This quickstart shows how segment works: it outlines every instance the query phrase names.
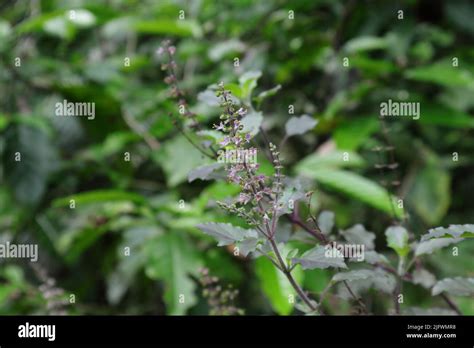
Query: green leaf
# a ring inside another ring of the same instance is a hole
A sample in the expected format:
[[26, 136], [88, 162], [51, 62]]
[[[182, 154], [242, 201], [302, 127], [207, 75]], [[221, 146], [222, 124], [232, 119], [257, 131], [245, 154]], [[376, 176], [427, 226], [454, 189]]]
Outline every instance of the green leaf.
[[[284, 274], [280, 271], [266, 258], [260, 258], [255, 261], [255, 271], [261, 285], [262, 290], [268, 299], [274, 311], [280, 315], [287, 315], [292, 312], [294, 305], [292, 302], [296, 302], [296, 292], [295, 291]], [[303, 276], [302, 272], [299, 268], [295, 268], [292, 273], [295, 280], [299, 283], [301, 283]], [[294, 301], [290, 299], [295, 299]]]
[[261, 76], [262, 75], [261, 71], [248, 71], [239, 77], [239, 83], [241, 87], [241, 89], [242, 99], [247, 100], [249, 100], [252, 93], [252, 92], [257, 85], [257, 81]]
[[443, 292], [447, 292], [449, 294], [456, 296], [474, 296], [474, 278], [467, 278], [458, 277], [454, 278], [446, 278], [437, 282], [432, 289], [432, 295], [434, 296], [439, 294]]
[[451, 225], [447, 228], [443, 227], [439, 227], [435, 228], [429, 230], [428, 233], [422, 236], [421, 241], [422, 242], [429, 240], [433, 238], [474, 238], [474, 224], [466, 224], [464, 225]]
[[232, 244], [243, 239], [247, 234], [248, 230], [226, 223], [207, 223], [195, 226], [205, 233], [215, 238], [218, 242], [218, 246], [223, 246]]
[[415, 250], [415, 255], [418, 256], [425, 254], [431, 254], [435, 251], [440, 249], [451, 244], [457, 243], [464, 240], [463, 238], [442, 238], [438, 239], [431, 239], [426, 241], [420, 242], [417, 246]]
[[[150, 240], [161, 234], [161, 230], [154, 225], [136, 226], [136, 220], [133, 226], [124, 232], [123, 240], [119, 248], [117, 249], [118, 265], [114, 271], [107, 278], [107, 298], [110, 303], [115, 305], [119, 303], [129, 288], [133, 283], [134, 279], [139, 271], [146, 265], [148, 255], [143, 248]], [[130, 255], [124, 255], [124, 247], [130, 248]]]
[[182, 315], [186, 313], [189, 308], [197, 303], [195, 292], [196, 285], [189, 275], [197, 275], [202, 263], [196, 251], [186, 235], [177, 231], [169, 231], [146, 246], [148, 257], [147, 266], [145, 270], [146, 275], [152, 279], [158, 279], [163, 281], [165, 291], [164, 298], [167, 308], [167, 314], [172, 315]]
[[259, 105], [266, 99], [270, 97], [275, 95], [281, 88], [281, 85], [278, 85], [268, 90], [262, 92], [258, 94], [259, 95], [254, 98], [255, 103], [256, 102], [258, 106]]
[[209, 58], [214, 62], [219, 61], [230, 54], [240, 53], [244, 51], [246, 46], [242, 41], [235, 39], [231, 39], [222, 42], [218, 42], [210, 46], [208, 53]]
[[102, 225], [98, 227], [87, 226], [80, 229], [75, 229], [61, 234], [59, 238], [54, 241], [56, 249], [63, 257], [67, 263], [71, 265], [75, 263], [80, 256], [88, 249], [93, 246], [96, 241], [103, 235], [109, 231], [108, 226], [106, 225]]
[[259, 242], [258, 233], [252, 229], [247, 230], [227, 223], [206, 223], [195, 226], [206, 234], [215, 238], [218, 242], [218, 246], [223, 246], [238, 243], [239, 251], [244, 257], [255, 250]]
[[434, 104], [426, 102], [423, 102], [423, 107], [421, 110], [422, 115], [419, 120], [420, 124], [424, 124], [442, 126], [453, 128], [474, 128], [474, 118], [467, 113], [457, 110], [449, 108], [440, 104]]
[[211, 180], [212, 178], [211, 174], [223, 166], [221, 163], [212, 163], [214, 164], [203, 165], [205, 166], [200, 166], [190, 171], [188, 175], [188, 182], [192, 182], [197, 179], [204, 180]]
[[325, 154], [317, 154], [315, 153], [311, 154], [300, 161], [295, 168], [295, 171], [299, 174], [305, 175], [311, 177], [312, 173], [319, 170], [326, 169], [335, 169], [343, 167], [362, 167], [365, 163], [364, 159], [356, 153], [347, 151], [344, 152], [340, 151], [332, 151]]
[[285, 127], [286, 132], [287, 136], [301, 135], [312, 129], [317, 125], [318, 121], [307, 115], [303, 115], [299, 117], [292, 117], [286, 122]]
[[304, 175], [314, 179], [321, 183], [323, 185], [363, 202], [389, 214], [393, 214], [394, 209], [397, 217], [403, 217], [404, 213], [402, 208], [398, 208], [395, 197], [391, 196], [390, 199], [386, 190], [379, 185], [363, 177], [349, 171], [325, 169], [319, 169], [310, 171], [304, 170]]
[[431, 288], [436, 282], [436, 279], [434, 275], [428, 271], [422, 268], [417, 268], [413, 271], [412, 276], [412, 283], [420, 285], [427, 289]]
[[101, 145], [96, 145], [88, 149], [81, 155], [87, 158], [92, 158], [98, 161], [102, 160], [117, 153], [123, 149], [128, 145], [141, 139], [139, 135], [131, 132], [118, 132], [108, 135], [107, 137]]
[[428, 66], [414, 68], [406, 71], [405, 76], [410, 79], [424, 82], [428, 82], [437, 84], [444, 86], [470, 87], [474, 86], [474, 80], [472, 75], [470, 72], [459, 67], [453, 67], [449, 61], [441, 61]]
[[94, 191], [90, 191], [79, 193], [65, 197], [57, 199], [52, 203], [53, 207], [60, 207], [69, 206], [71, 199], [75, 200], [76, 206], [100, 203], [107, 202], [121, 202], [119, 201], [134, 202], [140, 204], [142, 204], [146, 202], [145, 198], [138, 194], [132, 192], [128, 192], [119, 190], [96, 190]]
[[[305, 198], [305, 193], [304, 188], [300, 180], [295, 180], [291, 181], [288, 181], [285, 186], [284, 190], [279, 200], [279, 204], [281, 205], [280, 214], [288, 214], [292, 212], [297, 201], [301, 200]], [[290, 199], [293, 202], [290, 205]]]
[[341, 272], [334, 275], [331, 281], [334, 282], [346, 281], [363, 280], [371, 278], [375, 276], [377, 276], [374, 272], [373, 270], [363, 269], [359, 269], [361, 270], [356, 270], [345, 272]]
[[[389, 263], [388, 259], [382, 254], [380, 254], [372, 250], [365, 250], [363, 254], [363, 261], [369, 264], [384, 263]], [[349, 258], [348, 262], [349, 261], [354, 262], [360, 262], [360, 258], [356, 256], [355, 257]]]
[[[380, 269], [373, 270], [359, 270], [341, 273], [335, 279], [347, 280], [354, 293], [360, 296], [361, 292], [373, 288], [388, 294], [392, 294], [396, 284], [396, 280], [393, 275]], [[352, 298], [345, 287], [341, 287], [343, 292], [339, 294], [344, 298]]]
[[374, 242], [375, 238], [375, 234], [366, 230], [364, 226], [360, 224], [357, 224], [346, 230], [342, 230], [341, 233], [348, 242], [353, 244], [357, 244], [364, 245], [368, 249], [373, 250], [375, 246]]
[[339, 250], [321, 246], [317, 246], [305, 252], [300, 258], [295, 258], [291, 261], [301, 264], [303, 269], [324, 269], [330, 267], [336, 267], [347, 268], [344, 262], [344, 256]]
[[392, 226], [387, 228], [385, 232], [386, 237], [387, 241], [387, 245], [391, 248], [395, 250], [400, 257], [403, 258], [407, 255], [410, 250], [408, 243], [408, 233], [404, 227], [400, 226]]
[[[46, 189], [48, 178], [58, 168], [58, 157], [57, 150], [50, 141], [49, 137], [39, 128], [24, 125], [14, 124], [8, 127], [5, 134], [5, 146], [2, 157], [5, 179], [14, 194], [15, 198], [22, 204], [33, 205], [37, 203], [42, 197]], [[15, 159], [22, 159], [18, 161]]]
[[263, 116], [261, 112], [251, 112], [245, 116], [241, 121], [241, 125], [243, 126], [242, 132], [246, 133], [250, 133], [253, 137], [254, 136], [259, 133], [259, 128], [261, 125], [263, 121]]
[[211, 106], [216, 107], [220, 105], [220, 100], [216, 95], [214, 91], [208, 89], [199, 93], [198, 94], [197, 99], [201, 102], [205, 103], [207, 105]]
[[82, 28], [86, 28], [91, 26], [95, 24], [96, 22], [96, 18], [93, 13], [85, 9], [75, 9], [73, 10], [68, 12], [67, 15], [68, 20], [76, 26]]
[[368, 36], [361, 36], [350, 40], [344, 45], [343, 50], [348, 53], [352, 53], [364, 51], [369, 51], [374, 50], [383, 49], [387, 48], [388, 44], [387, 39], [383, 38]]
[[178, 136], [168, 141], [163, 146], [161, 152], [154, 157], [154, 160], [158, 162], [158, 164], [162, 166], [167, 178], [167, 183], [170, 187], [174, 187], [187, 180], [189, 173], [195, 168], [201, 165], [207, 164], [211, 162], [209, 158], [206, 157], [198, 150], [183, 136]]
[[450, 177], [447, 171], [434, 165], [430, 165], [423, 168], [416, 176], [413, 185], [409, 191], [408, 197], [415, 210], [424, 221], [429, 225], [433, 225], [439, 222], [447, 212], [450, 202]]
[[331, 231], [334, 226], [335, 222], [335, 216], [334, 212], [328, 211], [322, 211], [319, 215], [317, 220], [319, 228], [321, 229], [321, 232], [327, 235], [330, 234]]
[[50, 35], [65, 39], [71, 39], [76, 35], [76, 31], [73, 25], [69, 22], [65, 16], [60, 16], [47, 20], [43, 26], [43, 30]]
[[377, 131], [379, 127], [379, 123], [375, 117], [365, 117], [361, 118], [346, 120], [339, 125], [334, 132], [333, 137], [338, 149], [345, 150], [351, 150], [353, 151], [360, 147], [370, 136], [372, 134]]
[[145, 21], [139, 20], [134, 23], [133, 27], [137, 33], [148, 34], [161, 34], [178, 36], [185, 37], [192, 36], [196, 38], [202, 37], [202, 30], [198, 23], [194, 21], [188, 20], [184, 20], [156, 19], [158, 20]]

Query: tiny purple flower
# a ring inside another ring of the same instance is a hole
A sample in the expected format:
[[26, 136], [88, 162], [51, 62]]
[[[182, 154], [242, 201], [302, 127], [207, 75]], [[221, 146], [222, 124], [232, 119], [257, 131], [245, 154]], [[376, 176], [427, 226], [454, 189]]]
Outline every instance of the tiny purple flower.
[[237, 114], [241, 116], [242, 116], [246, 115], [247, 111], [245, 109], [241, 108], [237, 110]]
[[240, 193], [238, 200], [239, 203], [247, 204], [250, 201], [251, 197], [251, 196], [245, 193]]
[[224, 137], [223, 141], [220, 142], [220, 145], [223, 146], [227, 146], [230, 142], [230, 137]]
[[220, 131], [220, 130], [224, 131], [225, 130], [225, 126], [223, 122], [220, 122], [220, 124], [218, 126], [214, 125], [216, 129], [216, 130]]

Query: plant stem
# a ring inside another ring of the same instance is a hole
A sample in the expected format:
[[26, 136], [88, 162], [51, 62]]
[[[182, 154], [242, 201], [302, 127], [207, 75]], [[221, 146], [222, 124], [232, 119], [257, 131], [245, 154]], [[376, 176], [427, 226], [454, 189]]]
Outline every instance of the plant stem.
[[315, 305], [313, 301], [308, 297], [300, 286], [296, 281], [287, 266], [283, 259], [273, 238], [270, 238], [269, 241], [276, 256], [282, 268], [282, 271], [285, 275], [289, 281], [292, 286], [300, 297], [311, 310], [316, 311], [318, 308], [318, 304]]
[[459, 308], [449, 297], [449, 296], [443, 293], [440, 295], [443, 299], [448, 305], [451, 309], [452, 309], [459, 315], [463, 315], [463, 314]]

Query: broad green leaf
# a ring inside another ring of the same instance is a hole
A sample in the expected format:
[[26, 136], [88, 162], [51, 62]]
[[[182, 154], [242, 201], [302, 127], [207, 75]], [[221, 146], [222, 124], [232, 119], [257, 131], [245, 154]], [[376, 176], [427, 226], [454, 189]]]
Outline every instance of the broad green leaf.
[[305, 198], [305, 194], [304, 189], [301, 184], [297, 179], [292, 182], [287, 182], [284, 189], [282, 194], [279, 199], [279, 203], [281, 204], [280, 214], [287, 214], [291, 213], [296, 205], [297, 201], [299, 201]]
[[[124, 233], [123, 241], [117, 249], [118, 265], [115, 269], [107, 278], [107, 298], [110, 304], [118, 304], [133, 283], [134, 279], [139, 271], [146, 265], [148, 255], [142, 248], [151, 240], [159, 235], [163, 232], [154, 225], [146, 224], [142, 226], [137, 226], [136, 220], [134, 220], [134, 225], [127, 229]], [[125, 255], [124, 251], [126, 247], [130, 248], [130, 255]]]
[[415, 255], [417, 256], [425, 254], [431, 254], [435, 251], [440, 249], [451, 244], [457, 243], [464, 240], [463, 238], [440, 238], [438, 239], [432, 239], [421, 242], [418, 244], [415, 250]]
[[322, 211], [319, 215], [317, 219], [318, 225], [321, 230], [322, 233], [327, 234], [325, 235], [330, 234], [331, 231], [334, 226], [335, 222], [335, 216], [334, 212], [328, 211]]
[[198, 93], [197, 99], [201, 102], [202, 102], [210, 106], [216, 107], [220, 105], [220, 100], [212, 90], [207, 89], [205, 91]]
[[306, 290], [318, 293], [322, 292], [326, 287], [330, 281], [331, 277], [331, 270], [327, 269], [315, 269], [311, 270], [304, 270], [304, 287]]
[[427, 224], [432, 225], [437, 224], [441, 220], [448, 210], [451, 198], [450, 189], [450, 177], [447, 171], [434, 165], [429, 165], [422, 169], [416, 176], [413, 185], [409, 191], [408, 198], [418, 214]]
[[43, 30], [43, 27], [46, 22], [56, 17], [63, 16], [64, 14], [64, 10], [60, 9], [58, 10], [50, 11], [37, 16], [33, 16], [29, 17], [16, 26], [15, 30], [18, 34], [22, 34], [34, 32], [38, 32]]
[[216, 43], [209, 48], [208, 53], [209, 58], [214, 62], [218, 61], [230, 54], [240, 53], [244, 51], [246, 46], [243, 42], [237, 39], [231, 39], [226, 41]]
[[410, 249], [408, 242], [408, 233], [404, 227], [400, 226], [392, 226], [387, 228], [385, 232], [386, 237], [387, 241], [387, 245], [391, 248], [395, 250], [400, 257], [403, 258], [407, 255]]
[[454, 296], [474, 296], [474, 278], [467, 278], [457, 277], [455, 278], [446, 278], [441, 280], [436, 283], [432, 289], [432, 295], [434, 296], [439, 294], [445, 292]]
[[439, 104], [434, 104], [427, 102], [423, 102], [421, 109], [421, 115], [418, 121], [422, 124], [434, 125], [447, 127], [454, 128], [474, 128], [474, 118], [467, 113], [457, 110], [455, 110]]
[[100, 145], [96, 145], [86, 150], [81, 156], [83, 156], [86, 158], [92, 158], [96, 160], [102, 160], [110, 156], [115, 154], [120, 151], [126, 146], [141, 139], [139, 135], [131, 132], [117, 132], [109, 135]]
[[202, 30], [198, 23], [194, 21], [188, 20], [180, 20], [162, 19], [163, 18], [149, 21], [137, 20], [133, 25], [133, 27], [137, 33], [148, 34], [159, 34], [172, 35], [184, 37], [192, 36], [196, 38], [202, 37]]
[[317, 125], [318, 121], [307, 115], [303, 115], [299, 117], [292, 117], [286, 122], [285, 127], [286, 132], [287, 136], [300, 135], [305, 133], [311, 130]]
[[239, 248], [239, 253], [246, 257], [250, 252], [254, 252], [259, 242], [260, 242], [257, 231], [251, 229], [249, 230], [226, 223], [204, 223], [196, 226], [203, 232], [215, 238], [218, 242], [218, 246], [223, 246], [236, 243]]
[[334, 275], [331, 281], [334, 282], [344, 281], [363, 280], [371, 278], [378, 275], [372, 270], [362, 269], [358, 270], [357, 270], [345, 272], [341, 272]]
[[49, 34], [55, 36], [65, 39], [71, 39], [75, 36], [76, 32], [74, 25], [63, 15], [56, 17], [48, 20], [44, 23], [43, 28], [44, 31]]
[[466, 224], [464, 225], [451, 225], [447, 228], [443, 227], [439, 227], [435, 228], [429, 230], [428, 233], [422, 236], [421, 241], [422, 242], [430, 240], [434, 238], [474, 238], [474, 224]]
[[346, 151], [332, 151], [326, 154], [318, 154], [314, 153], [309, 155], [303, 159], [296, 165], [295, 169], [296, 173], [305, 175], [311, 177], [312, 172], [324, 169], [335, 169], [345, 167], [362, 167], [365, 163], [364, 159], [361, 156], [354, 152]]
[[165, 293], [164, 298], [167, 309], [167, 314], [172, 315], [181, 315], [185, 314], [189, 308], [196, 304], [197, 299], [195, 293], [196, 283], [191, 279], [190, 275], [197, 275], [202, 263], [199, 256], [187, 236], [183, 233], [176, 231], [169, 231], [150, 243], [146, 247], [148, 258], [147, 266], [145, 270], [146, 275], [152, 279], [158, 279], [164, 282]]
[[58, 167], [59, 159], [57, 151], [46, 134], [38, 128], [19, 124], [11, 124], [5, 132], [5, 143], [3, 151], [2, 161], [5, 181], [13, 192], [17, 201], [23, 204], [29, 205], [33, 205], [39, 202], [46, 190], [49, 177]]
[[248, 71], [240, 76], [239, 78], [239, 82], [241, 89], [242, 99], [246, 100], [250, 100], [249, 99], [253, 91], [257, 85], [257, 81], [261, 76], [262, 75], [261, 71]]
[[[389, 262], [387, 258], [382, 254], [376, 252], [372, 250], [364, 250], [363, 256], [363, 260], [362, 261], [367, 263], [370, 264], [384, 263], [388, 264]], [[356, 256], [354, 256], [350, 258], [349, 257], [348, 261], [355, 262], [361, 262], [360, 257]]]
[[71, 265], [75, 263], [82, 254], [88, 249], [93, 246], [96, 241], [102, 236], [109, 231], [107, 224], [99, 226], [88, 226], [78, 229], [72, 229], [71, 231], [63, 232], [54, 242], [56, 249], [63, 257], [66, 262]]
[[381, 49], [385, 49], [388, 45], [388, 41], [384, 38], [375, 37], [369, 36], [361, 36], [350, 40], [344, 45], [343, 50], [348, 53], [352, 53], [364, 51], [368, 51]]
[[227, 83], [229, 84], [225, 84], [225, 89], [230, 91], [230, 98], [234, 103], [239, 104], [240, 104], [240, 101], [239, 101], [242, 97], [242, 91], [241, 86], [235, 83]]
[[[372, 288], [391, 295], [396, 285], [396, 278], [391, 274], [379, 269], [373, 270], [364, 270], [364, 272], [359, 273], [360, 270], [343, 273], [338, 276], [342, 280], [346, 280], [343, 278], [348, 278], [347, 281], [354, 293], [360, 296], [362, 292]], [[345, 287], [341, 283], [340, 288], [340, 295], [344, 298], [352, 298], [352, 297]], [[353, 281], [349, 278], [354, 278]]]
[[232, 244], [245, 238], [249, 231], [240, 227], [236, 226], [226, 223], [206, 223], [204, 224], [197, 225], [197, 229], [198, 228], [205, 233], [215, 238], [218, 242], [218, 246], [223, 246]]
[[222, 165], [221, 163], [214, 163], [208, 165], [200, 166], [190, 171], [188, 175], [188, 182], [192, 182], [196, 180], [197, 179], [204, 180], [208, 180], [212, 179], [211, 174], [223, 166]]
[[275, 95], [281, 88], [281, 85], [278, 85], [268, 90], [262, 92], [258, 94], [259, 95], [254, 98], [255, 103], [256, 102], [258, 106], [259, 105], [266, 99], [270, 97]]
[[246, 133], [250, 133], [253, 137], [254, 136], [259, 133], [259, 128], [261, 125], [263, 121], [263, 116], [261, 112], [251, 112], [245, 116], [241, 121], [241, 124], [243, 127], [242, 131]]
[[453, 67], [449, 61], [441, 61], [443, 62], [438, 62], [431, 65], [410, 69], [405, 72], [405, 76], [410, 79], [420, 81], [433, 83], [445, 86], [453, 86], [470, 87], [474, 86], [474, 78], [470, 72], [460, 67]]
[[431, 288], [436, 282], [436, 279], [434, 275], [428, 271], [422, 268], [418, 268], [413, 271], [412, 276], [412, 281], [414, 284], [418, 284], [422, 286], [427, 289]]
[[366, 230], [364, 226], [360, 224], [357, 224], [346, 230], [342, 230], [341, 233], [343, 236], [349, 243], [354, 244], [364, 245], [368, 249], [373, 250], [375, 246], [374, 242], [375, 238], [375, 234], [372, 232]]
[[344, 256], [339, 250], [328, 247], [316, 246], [315, 248], [311, 249], [306, 252], [299, 258], [295, 258], [291, 261], [301, 264], [303, 269], [316, 269], [314, 268], [324, 269], [330, 267], [336, 267], [347, 268], [344, 262]]
[[82, 28], [86, 28], [91, 26], [95, 24], [96, 22], [96, 18], [94, 14], [89, 11], [85, 9], [76, 9], [68, 11], [67, 15], [67, 19], [76, 26]]
[[379, 77], [397, 72], [399, 69], [393, 61], [387, 60], [381, 60], [376, 58], [372, 58], [366, 55], [358, 54], [360, 55], [350, 56], [350, 66], [357, 68], [357, 70], [361, 71], [363, 76], [372, 77], [370, 76]]
[[354, 151], [362, 145], [370, 136], [372, 134], [378, 130], [379, 126], [378, 120], [374, 117], [364, 117], [355, 119], [345, 120], [338, 126], [334, 132], [333, 137], [338, 149], [343, 150], [349, 150]]
[[[291, 313], [297, 298], [297, 294], [284, 274], [280, 271], [266, 258], [260, 258], [255, 261], [255, 271], [261, 285], [262, 290], [270, 302], [271, 305], [275, 312], [280, 315], [287, 315]], [[298, 267], [292, 271], [293, 276], [298, 283], [302, 283], [303, 273]]]
[[386, 189], [376, 183], [357, 174], [348, 171], [332, 169], [319, 169], [311, 171], [304, 170], [304, 175], [314, 179], [319, 182], [324, 186], [328, 187], [363, 202], [389, 214], [393, 214], [393, 209], [397, 217], [403, 217], [404, 213], [402, 208], [398, 208], [395, 197], [391, 196], [390, 199]]
[[189, 172], [199, 166], [211, 163], [210, 159], [206, 157], [198, 150], [183, 136], [179, 136], [167, 141], [162, 148], [161, 152], [153, 158], [162, 166], [167, 178], [167, 182], [170, 187], [174, 187], [187, 180]]
[[147, 202], [144, 197], [136, 193], [117, 190], [96, 190], [92, 191], [83, 192], [57, 199], [52, 203], [53, 207], [58, 207], [69, 206], [71, 200], [74, 200], [76, 206], [109, 202], [121, 202], [119, 201], [134, 202], [140, 204]]

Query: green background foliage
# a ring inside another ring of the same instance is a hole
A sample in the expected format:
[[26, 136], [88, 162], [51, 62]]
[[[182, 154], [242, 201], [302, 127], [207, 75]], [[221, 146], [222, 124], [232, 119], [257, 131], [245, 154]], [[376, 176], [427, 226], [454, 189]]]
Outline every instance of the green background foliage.
[[[224, 181], [188, 180], [189, 172], [212, 162], [193, 147], [172, 123], [179, 108], [170, 98], [156, 51], [165, 38], [174, 41], [181, 87], [187, 92], [190, 108], [208, 129], [219, 117], [215, 96], [208, 87], [222, 81], [237, 98], [253, 102], [258, 108], [247, 127], [257, 133], [261, 123], [276, 145], [285, 137], [285, 123], [293, 116], [305, 115], [318, 126], [303, 135], [291, 129], [281, 149], [285, 174], [309, 178], [313, 211], [333, 210], [338, 230], [360, 223], [376, 234], [376, 248], [393, 261], [397, 254], [386, 245], [384, 231], [391, 222], [391, 206], [381, 183], [384, 179], [402, 181], [395, 194], [405, 199], [404, 210], [409, 215], [411, 230], [417, 240], [432, 227], [473, 222], [474, 162], [474, 50], [473, 1], [356, 1], [312, 0], [171, 1], [19, 0], [0, 3], [0, 242], [37, 243], [40, 249], [39, 264], [66, 294], [75, 294], [76, 304], [66, 307], [69, 314], [207, 314], [209, 309], [198, 281], [200, 267], [205, 267], [225, 285], [231, 284], [240, 291], [236, 304], [248, 314], [298, 314], [298, 310], [287, 299], [294, 291], [268, 260], [233, 256], [232, 246], [217, 249], [215, 241], [195, 226], [211, 221], [246, 227], [238, 217], [226, 215], [214, 202], [237, 195], [239, 188]], [[0, 314], [48, 313], [38, 276], [25, 260], [0, 260]], [[389, 100], [421, 102], [421, 119], [403, 117], [388, 119], [386, 124], [399, 168], [383, 176], [374, 166], [380, 161], [373, 149], [385, 143], [378, 117], [380, 103]], [[437, 278], [474, 276], [472, 239], [459, 244], [459, 256], [453, 257], [449, 247], [426, 256], [425, 265]], [[405, 309], [443, 307], [444, 303], [424, 288], [410, 284], [404, 288]], [[297, 267], [295, 278], [311, 293], [321, 293], [335, 272], [327, 269], [304, 271]], [[95, 103], [96, 118], [54, 116], [55, 103], [64, 101]], [[386, 313], [393, 303], [375, 290], [364, 295], [375, 314]], [[351, 314], [349, 302], [336, 295], [325, 310], [330, 314]], [[474, 301], [469, 297], [454, 297], [464, 314], [474, 314]], [[260, 156], [262, 171], [272, 173], [270, 163]], [[341, 153], [348, 152], [351, 161], [341, 161]], [[284, 226], [287, 233], [295, 233], [295, 227]], [[400, 9], [404, 11], [404, 20], [396, 18]], [[452, 57], [457, 57], [459, 65], [453, 68]], [[21, 153], [21, 162], [15, 161], [15, 152]], [[180, 10], [185, 10], [185, 19], [179, 19]], [[76, 11], [73, 20], [68, 16], [71, 9]], [[288, 19], [288, 11], [294, 11], [294, 19]], [[21, 58], [21, 66], [15, 66], [15, 58]], [[344, 57], [349, 59], [349, 67], [343, 65]]]

